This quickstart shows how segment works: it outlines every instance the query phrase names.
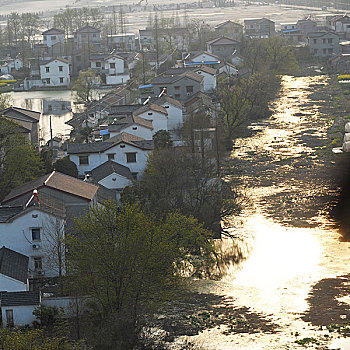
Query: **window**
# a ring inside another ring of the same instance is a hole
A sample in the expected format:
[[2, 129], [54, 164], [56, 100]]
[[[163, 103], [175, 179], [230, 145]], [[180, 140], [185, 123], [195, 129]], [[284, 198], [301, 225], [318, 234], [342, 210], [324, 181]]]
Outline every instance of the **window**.
[[316, 44], [317, 43], [317, 39], [313, 39], [313, 43]]
[[314, 54], [317, 54], [318, 53], [318, 49], [314, 49]]
[[329, 54], [332, 54], [333, 52], [333, 48], [329, 48], [328, 51]]
[[110, 63], [110, 68], [113, 69], [115, 68], [115, 63]]
[[47, 36], [45, 34], [44, 36], [44, 41], [48, 40], [47, 39]]
[[186, 86], [186, 92], [189, 93], [193, 93], [193, 86]]
[[52, 111], [53, 109], [52, 105], [48, 105], [48, 111]]
[[33, 258], [34, 262], [34, 269], [37, 270], [42, 270], [42, 258], [40, 257], [35, 257]]
[[135, 163], [136, 161], [136, 152], [131, 152], [133, 153], [126, 153], [127, 163]]
[[96, 38], [96, 34], [91, 35], [95, 38]]
[[46, 82], [49, 86], [51, 82], [49, 77], [48, 79], [47, 77]]
[[7, 327], [12, 328], [10, 327], [14, 327], [13, 312], [13, 310], [12, 309], [8, 309], [7, 311], [6, 309], [6, 321]]
[[180, 86], [175, 86], [174, 88], [175, 90], [179, 90], [180, 88]]
[[333, 41], [333, 39], [332, 38], [328, 38], [328, 42], [330, 45]]
[[108, 160], [112, 160], [115, 159], [115, 153], [109, 153], [111, 154], [107, 154], [108, 158]]
[[46, 73], [50, 72], [50, 67], [45, 67], [46, 71]]
[[326, 43], [326, 39], [324, 37], [322, 40], [323, 45], [324, 44]]
[[89, 163], [89, 158], [86, 154], [86, 156], [79, 156], [79, 164], [82, 165], [88, 165]]
[[56, 40], [56, 36], [52, 36], [51, 39], [52, 41]]
[[101, 67], [101, 62], [96, 62], [96, 64], [95, 64], [97, 68]]
[[61, 84], [64, 83], [64, 78], [60, 77], [59, 79]]
[[41, 228], [32, 228], [31, 231], [32, 237], [32, 241], [39, 241], [41, 240], [40, 229]]
[[150, 116], [154, 114], [152, 112], [148, 112], [148, 116], [149, 114]]
[[63, 72], [63, 66], [59, 66], [58, 69], [59, 67], [59, 72]]
[[327, 53], [327, 49], [324, 48], [323, 50], [323, 54], [326, 54]]
[[132, 130], [137, 130], [137, 126], [133, 126], [135, 127], [132, 127]]
[[82, 34], [81, 37], [85, 39], [86, 38], [86, 34]]

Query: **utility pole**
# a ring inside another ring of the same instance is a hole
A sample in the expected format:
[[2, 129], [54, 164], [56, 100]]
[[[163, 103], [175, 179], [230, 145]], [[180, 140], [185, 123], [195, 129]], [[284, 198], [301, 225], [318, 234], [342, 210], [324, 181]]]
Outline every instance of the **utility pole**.
[[142, 51], [142, 62], [143, 78], [143, 82], [144, 86], [146, 84], [145, 73], [145, 54], [143, 48]]
[[53, 148], [53, 137], [52, 122], [52, 117], [50, 114], [50, 136], [51, 148]]
[[155, 71], [157, 77], [158, 74], [159, 62], [159, 52], [158, 35], [158, 16], [156, 13], [155, 18], [155, 27], [156, 51], [156, 67]]

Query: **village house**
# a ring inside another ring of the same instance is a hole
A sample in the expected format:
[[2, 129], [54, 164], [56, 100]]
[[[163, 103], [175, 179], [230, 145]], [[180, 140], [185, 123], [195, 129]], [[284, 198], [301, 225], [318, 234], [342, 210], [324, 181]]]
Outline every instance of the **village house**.
[[103, 186], [108, 189], [115, 193], [115, 199], [120, 202], [121, 191], [127, 186], [132, 185], [132, 183], [135, 179], [132, 174], [129, 168], [114, 161], [109, 160], [87, 173], [86, 177], [86, 181], [93, 183], [100, 186]]
[[125, 33], [121, 34], [111, 34], [107, 35], [107, 44], [108, 50], [115, 50], [125, 52], [131, 52], [136, 51], [136, 38], [135, 34], [131, 33]]
[[145, 119], [135, 115], [129, 115], [125, 117], [117, 120], [113, 123], [107, 126], [100, 125], [99, 130], [100, 136], [106, 137], [105, 139], [111, 138], [120, 134], [124, 132], [147, 140], [151, 140], [153, 135], [153, 126], [152, 121]]
[[1, 62], [3, 63], [0, 63], [0, 75], [9, 74], [13, 73], [13, 71], [17, 71], [23, 68], [23, 62], [20, 58], [16, 58], [14, 59], [8, 59]]
[[204, 51], [200, 52], [195, 52], [188, 54], [184, 57], [184, 65], [187, 66], [191, 66], [194, 64], [216, 65], [220, 63], [220, 59], [217, 55]]
[[70, 84], [70, 79], [69, 62], [62, 58], [54, 58], [56, 59], [51, 59], [47, 61], [40, 62], [40, 78], [42, 82], [44, 87], [68, 87]]
[[319, 57], [326, 57], [334, 54], [338, 54], [340, 51], [339, 38], [337, 34], [332, 32], [317, 32], [313, 33], [308, 33], [308, 42], [309, 52], [313, 55]]
[[146, 167], [146, 164], [149, 152], [153, 149], [153, 141], [147, 140], [124, 132], [103, 142], [98, 142], [86, 144], [76, 144], [74, 143], [68, 144], [67, 152], [71, 161], [73, 161], [77, 166], [79, 175], [82, 176], [109, 160], [111, 160], [129, 168], [134, 178], [139, 179]]
[[257, 19], [246, 19], [244, 20], [244, 24], [245, 34], [250, 37], [253, 38], [268, 38], [275, 35], [276, 34], [275, 29], [275, 22], [269, 19], [265, 18], [261, 18]]
[[305, 19], [302, 19], [297, 21], [297, 29], [300, 31], [298, 32], [304, 36], [303, 40], [305, 40], [308, 34], [312, 32], [316, 32], [317, 30], [317, 22], [312, 20], [309, 18]]
[[183, 123], [183, 107], [181, 103], [167, 95], [163, 95], [160, 97], [152, 98], [151, 103], [155, 104], [162, 107], [166, 110], [168, 114], [167, 119], [167, 129], [169, 132], [180, 129], [182, 127]]
[[235, 52], [239, 53], [241, 44], [236, 40], [226, 37], [221, 37], [210, 41], [206, 43], [208, 52], [213, 54], [221, 58], [228, 58]]
[[336, 15], [327, 17], [327, 23], [330, 29], [337, 33], [340, 38], [345, 39], [350, 39], [350, 17], [346, 14], [344, 15]]
[[144, 119], [152, 122], [153, 127], [152, 134], [155, 134], [157, 131], [162, 130], [169, 130], [167, 129], [168, 123], [168, 114], [166, 109], [159, 105], [152, 103], [148, 103], [146, 104], [135, 111], [134, 111], [133, 115]]
[[0, 111], [0, 115], [15, 122], [19, 124], [19, 132], [22, 133], [27, 141], [37, 145], [39, 144], [39, 122], [41, 113], [35, 111], [11, 106], [11, 107], [7, 108], [4, 110]]
[[84, 215], [89, 208], [97, 205], [105, 197], [105, 193], [99, 189], [99, 187], [92, 184], [88, 184], [76, 178], [54, 171], [50, 173], [15, 188], [6, 196], [2, 202], [3, 205], [7, 205], [14, 206], [18, 205], [25, 206], [33, 195], [33, 191], [37, 190], [41, 208], [44, 206], [49, 210], [55, 211], [53, 214], [60, 213], [61, 218], [65, 216], [66, 224], [66, 228], [70, 228], [73, 223], [73, 218]]
[[[29, 269], [29, 257], [19, 253], [4, 246], [0, 250], [0, 290], [9, 292], [22, 291], [29, 291], [29, 283], [28, 279]], [[12, 208], [8, 208], [7, 211], [0, 207], [0, 223], [2, 223], [6, 218], [9, 212], [11, 212]]]
[[[27, 265], [27, 274], [29, 269], [29, 274], [32, 278], [43, 277], [53, 277], [58, 276], [58, 257], [56, 261], [51, 260], [56, 252], [56, 238], [57, 234], [61, 234], [64, 239], [64, 218], [59, 211], [54, 212], [44, 205], [32, 206], [27, 207], [20, 205], [18, 206], [0, 206], [0, 213], [1, 217], [0, 226], [0, 237], [2, 244], [8, 248], [29, 258]], [[62, 272], [64, 269], [64, 252], [62, 252]], [[61, 232], [56, 232], [56, 230], [61, 230]], [[24, 258], [16, 257], [20, 259], [24, 260]]]
[[92, 47], [96, 50], [100, 49], [101, 47], [101, 31], [98, 29], [89, 25], [87, 25], [83, 27], [78, 29], [74, 34], [74, 43], [76, 47], [76, 49], [80, 49], [86, 47]]
[[237, 23], [230, 20], [229, 20], [215, 26], [214, 29], [215, 31], [218, 35], [226, 37], [240, 41], [242, 39], [243, 35], [243, 25]]
[[90, 61], [91, 69], [97, 73], [101, 78], [103, 84], [108, 85], [118, 85], [126, 83], [130, 78], [127, 62], [121, 57], [114, 53], [110, 54], [96, 54], [90, 55]]
[[[65, 47], [65, 31], [60, 29], [54, 28], [52, 28], [42, 32], [43, 39], [42, 46], [47, 48], [46, 52], [48, 56], [52, 58], [64, 56], [66, 54], [67, 54]], [[39, 49], [41, 44], [37, 44], [37, 49]]]
[[159, 96], [162, 92], [166, 90], [166, 94], [171, 97], [181, 102], [187, 99], [194, 94], [200, 91], [204, 91], [204, 77], [191, 71], [179, 75], [171, 76], [159, 76], [155, 78], [152, 83], [153, 87], [153, 96]]
[[34, 309], [40, 305], [41, 299], [40, 291], [20, 291], [12, 292], [0, 291], [1, 318], [2, 322], [0, 323], [4, 328], [6, 327], [10, 328], [15, 327], [22, 327], [30, 325], [37, 319], [33, 314]]

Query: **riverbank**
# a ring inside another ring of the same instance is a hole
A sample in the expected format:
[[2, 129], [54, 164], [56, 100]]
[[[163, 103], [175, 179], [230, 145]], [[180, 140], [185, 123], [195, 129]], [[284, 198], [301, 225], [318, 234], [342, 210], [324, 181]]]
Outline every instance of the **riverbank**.
[[[348, 296], [350, 292], [348, 288], [350, 268], [349, 243], [342, 241], [337, 223], [328, 214], [337, 199], [338, 187], [335, 180], [337, 172], [337, 155], [332, 154], [329, 145], [332, 141], [327, 132], [336, 116], [341, 112], [342, 103], [329, 103], [337, 100], [336, 90], [332, 89], [327, 76], [284, 77], [280, 95], [272, 106], [273, 114], [270, 118], [250, 124], [250, 136], [236, 140], [233, 151], [225, 166], [225, 176], [235, 181], [250, 199], [251, 204], [244, 209], [242, 215], [231, 219], [230, 228], [237, 238], [232, 246], [227, 238], [222, 244], [230, 248], [240, 246], [241, 263], [226, 266], [226, 276], [220, 281], [193, 281], [192, 289], [194, 293], [191, 297], [183, 297], [187, 302], [179, 303], [175, 309], [164, 312], [168, 322], [178, 329], [174, 343], [169, 343], [169, 349], [186, 349], [185, 342], [190, 342], [200, 349], [293, 349], [309, 346], [320, 349], [334, 349], [334, 340], [343, 342], [344, 330], [350, 319]], [[180, 315], [177, 322], [172, 315]], [[191, 335], [200, 331], [198, 336]]]

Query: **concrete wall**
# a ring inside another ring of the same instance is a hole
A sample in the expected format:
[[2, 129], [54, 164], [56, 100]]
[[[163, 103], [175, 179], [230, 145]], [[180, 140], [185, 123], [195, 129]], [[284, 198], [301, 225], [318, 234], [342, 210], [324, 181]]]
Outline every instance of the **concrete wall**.
[[64, 34], [51, 34], [49, 35], [45, 35], [43, 40], [44, 44], [50, 48], [54, 45], [58, 43], [64, 44], [64, 40], [65, 36]]
[[[40, 76], [45, 86], [67, 86], [70, 84], [70, 80], [69, 67], [68, 63], [63, 62], [59, 60], [55, 60], [43, 65], [40, 66]], [[60, 70], [59, 72], [59, 66], [63, 67], [61, 72]], [[48, 79], [50, 79], [50, 83], [45, 82]], [[49, 68], [49, 72], [46, 72], [46, 68]], [[60, 78], [64, 79], [62, 80], [64, 81], [60, 82]]]
[[6, 306], [1, 307], [2, 317], [2, 321], [3, 327], [6, 327], [7, 322], [6, 317], [6, 310], [13, 310], [13, 315], [14, 325], [16, 326], [20, 326], [31, 325], [34, 320], [35, 322], [36, 318], [33, 314], [33, 312], [36, 306], [26, 305], [24, 306]]
[[164, 107], [168, 113], [167, 126], [167, 130], [174, 130], [180, 128], [183, 124], [183, 115], [182, 108], [173, 105], [166, 102], [162, 104], [162, 107]]
[[204, 85], [204, 92], [210, 92], [214, 89], [216, 88], [216, 76], [208, 73], [204, 71], [198, 70], [197, 69], [196, 74], [202, 75], [204, 78], [203, 87]]

